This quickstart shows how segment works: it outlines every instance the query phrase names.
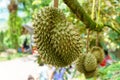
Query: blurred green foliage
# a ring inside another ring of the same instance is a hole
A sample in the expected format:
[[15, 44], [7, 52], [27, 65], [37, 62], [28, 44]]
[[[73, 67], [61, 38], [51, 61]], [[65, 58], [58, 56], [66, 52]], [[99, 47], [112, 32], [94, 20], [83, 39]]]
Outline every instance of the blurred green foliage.
[[4, 50], [4, 32], [2, 30], [0, 33], [0, 51]]
[[18, 39], [21, 34], [22, 30], [21, 32], [22, 28], [22, 20], [17, 14], [17, 12], [13, 13], [10, 13], [8, 23], [9, 27], [7, 36], [8, 36], [9, 41], [11, 41], [11, 43], [9, 45], [10, 48], [16, 48], [16, 50], [19, 46], [18, 41], [19, 43], [19, 39]]
[[19, 2], [18, 6], [19, 5], [24, 7], [20, 8], [20, 6], [18, 9], [26, 14], [27, 15], [23, 17], [24, 22], [22, 23], [26, 23], [32, 20], [32, 16], [35, 10], [37, 10], [45, 6], [48, 6], [51, 1], [52, 0], [18, 0]]
[[105, 80], [114, 80], [112, 79], [116, 80], [119, 80], [120, 78], [120, 62], [116, 62], [118, 63], [115, 63], [104, 68], [100, 68], [99, 71], [99, 75], [100, 79]]

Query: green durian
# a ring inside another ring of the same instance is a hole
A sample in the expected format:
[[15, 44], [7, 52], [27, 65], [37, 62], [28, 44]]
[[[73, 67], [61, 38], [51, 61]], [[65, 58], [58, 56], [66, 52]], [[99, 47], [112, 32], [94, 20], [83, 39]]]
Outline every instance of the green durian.
[[50, 64], [54, 66], [62, 67], [66, 66], [70, 64], [78, 58], [80, 53], [81, 53], [81, 44], [79, 31], [71, 24], [67, 22], [66, 18], [64, 14], [60, 9], [52, 7], [46, 7], [42, 9], [39, 12], [34, 15], [33, 23], [34, 29], [34, 36], [35, 42], [39, 51], [39, 53], [41, 57], [46, 64]]
[[87, 72], [84, 74], [86, 78], [90, 78], [96, 76], [98, 71], [96, 70], [98, 69], [95, 70], [91, 72]]
[[91, 50], [91, 53], [96, 57], [98, 65], [99, 64], [100, 64], [104, 58], [104, 53], [103, 49], [102, 49], [99, 47], [95, 47], [97, 46], [93, 47]]
[[85, 54], [80, 54], [79, 57], [76, 62], [76, 68], [79, 72], [84, 73], [86, 72], [84, 68], [84, 64]]
[[38, 62], [39, 66], [43, 66], [44, 64], [41, 59], [40, 56], [37, 56], [37, 64]]
[[95, 74], [97, 67], [97, 61], [94, 55], [89, 53], [87, 54], [81, 54], [76, 62], [76, 69], [80, 72], [85, 74], [86, 78], [93, 77]]
[[97, 67], [97, 62], [96, 57], [92, 54], [88, 53], [85, 57], [84, 61], [84, 65], [85, 69], [87, 72], [94, 71]]

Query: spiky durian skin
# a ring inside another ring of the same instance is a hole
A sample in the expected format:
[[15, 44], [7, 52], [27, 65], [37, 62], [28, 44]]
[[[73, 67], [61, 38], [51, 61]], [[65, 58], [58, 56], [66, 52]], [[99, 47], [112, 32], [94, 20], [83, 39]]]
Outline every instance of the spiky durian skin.
[[79, 72], [84, 73], [86, 72], [84, 68], [84, 63], [85, 55], [84, 54], [80, 54], [79, 57], [76, 62], [76, 68]]
[[104, 53], [103, 49], [102, 49], [99, 47], [95, 47], [97, 46], [93, 47], [91, 50], [91, 53], [96, 57], [98, 65], [99, 64], [100, 64], [104, 58]]
[[45, 8], [44, 8], [34, 16], [33, 24], [34, 28], [34, 36], [35, 42], [39, 51], [41, 58], [43, 58], [43, 59], [45, 63], [60, 67], [62, 67], [66, 66], [70, 64], [75, 60], [76, 60], [79, 55], [81, 52], [81, 45], [79, 31], [75, 29], [74, 29], [73, 25], [69, 24], [66, 19], [65, 16], [62, 11], [56, 8], [51, 7], [47, 7]]
[[88, 72], [93, 71], [97, 68], [97, 62], [96, 57], [92, 54], [88, 53], [85, 58], [84, 63], [85, 70]]
[[98, 73], [97, 69], [91, 72], [88, 72], [84, 74], [86, 78], [90, 78], [97, 75], [97, 71]]
[[97, 67], [97, 61], [94, 55], [93, 55], [89, 53], [87, 54], [81, 54], [76, 62], [76, 69], [80, 72], [85, 74], [86, 78], [94, 77], [93, 76], [97, 73], [95, 73], [97, 70], [96, 71]]

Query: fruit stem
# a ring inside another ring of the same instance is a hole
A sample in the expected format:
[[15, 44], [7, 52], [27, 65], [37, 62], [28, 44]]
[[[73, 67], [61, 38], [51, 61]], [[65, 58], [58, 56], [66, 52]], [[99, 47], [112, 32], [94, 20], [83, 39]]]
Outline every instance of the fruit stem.
[[58, 0], [54, 0], [54, 7], [58, 8]]
[[86, 51], [88, 54], [89, 46], [89, 39], [90, 29], [87, 29], [87, 38], [86, 47]]
[[99, 44], [99, 32], [97, 32], [96, 37], [96, 46], [100, 45]]

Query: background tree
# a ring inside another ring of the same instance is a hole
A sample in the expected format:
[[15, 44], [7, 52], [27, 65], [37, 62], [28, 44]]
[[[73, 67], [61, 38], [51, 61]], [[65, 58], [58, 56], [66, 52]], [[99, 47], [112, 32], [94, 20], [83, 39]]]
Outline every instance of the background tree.
[[18, 39], [21, 34], [22, 22], [20, 21], [22, 21], [20, 17], [19, 18], [17, 14], [18, 6], [15, 1], [16, 0], [11, 0], [9, 5], [8, 8], [10, 13], [8, 23], [9, 27], [8, 31], [9, 35], [9, 38], [11, 42], [11, 46], [8, 46], [16, 49], [19, 47], [19, 42], [18, 44], [19, 40], [20, 39]]

